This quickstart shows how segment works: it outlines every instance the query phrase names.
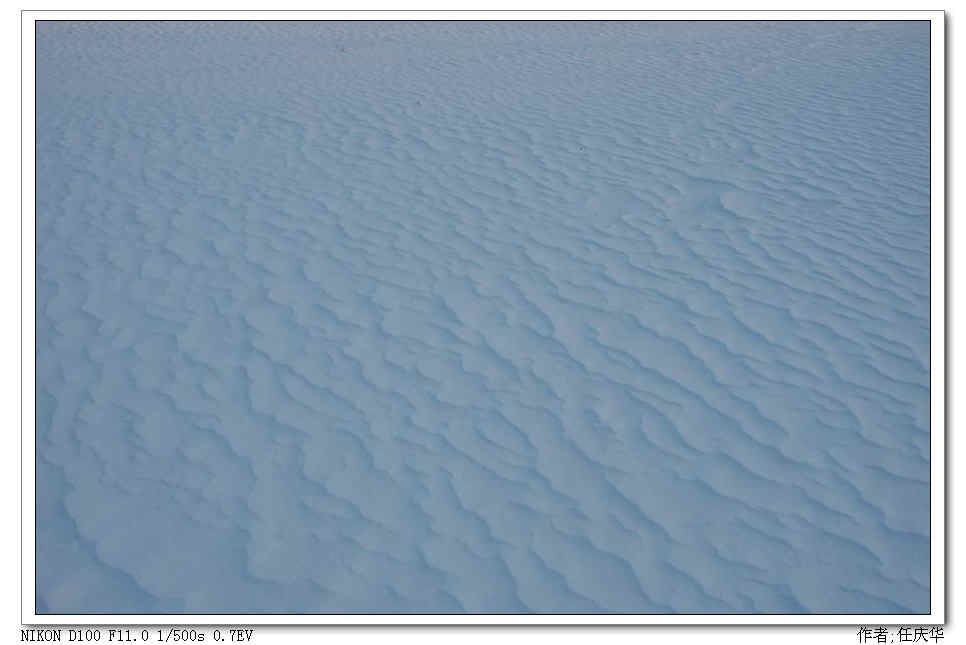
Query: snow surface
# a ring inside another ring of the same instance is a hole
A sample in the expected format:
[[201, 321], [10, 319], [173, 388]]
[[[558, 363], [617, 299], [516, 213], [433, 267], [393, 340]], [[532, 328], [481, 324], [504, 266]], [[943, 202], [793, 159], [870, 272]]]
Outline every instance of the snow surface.
[[929, 23], [582, 23], [39, 22], [37, 30], [37, 605], [39, 612], [929, 612]]

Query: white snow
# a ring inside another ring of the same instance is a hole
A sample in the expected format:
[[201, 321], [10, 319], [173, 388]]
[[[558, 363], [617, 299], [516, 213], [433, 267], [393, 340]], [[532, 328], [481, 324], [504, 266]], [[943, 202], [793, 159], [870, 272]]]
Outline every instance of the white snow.
[[929, 23], [336, 22], [39, 22], [37, 30], [37, 607], [40, 612], [646, 612], [920, 613], [929, 611]]

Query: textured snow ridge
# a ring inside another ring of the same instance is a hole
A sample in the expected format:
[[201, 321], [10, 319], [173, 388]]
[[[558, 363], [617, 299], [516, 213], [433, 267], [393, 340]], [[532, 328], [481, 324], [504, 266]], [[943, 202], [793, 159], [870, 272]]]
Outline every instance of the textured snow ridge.
[[929, 612], [929, 23], [580, 23], [40, 22], [37, 29], [37, 604], [39, 612], [687, 612]]

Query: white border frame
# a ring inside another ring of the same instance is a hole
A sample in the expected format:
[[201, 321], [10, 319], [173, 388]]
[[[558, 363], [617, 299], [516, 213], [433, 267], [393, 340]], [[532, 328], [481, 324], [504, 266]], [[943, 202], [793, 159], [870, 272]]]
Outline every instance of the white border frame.
[[[945, 64], [944, 11], [397, 11], [66, 11], [21, 11], [21, 496], [21, 622], [26, 625], [207, 625], [234, 624], [261, 625], [576, 625], [917, 625], [945, 623], [946, 604], [945, 545], [945, 313]], [[35, 20], [395, 20], [417, 18], [421, 20], [855, 20], [919, 20], [931, 22], [931, 417], [931, 509], [930, 514], [931, 614], [829, 614], [698, 614], [656, 615], [589, 614], [585, 615], [395, 614], [152, 614], [138, 615], [94, 614], [35, 614], [35, 606], [35, 290]]]

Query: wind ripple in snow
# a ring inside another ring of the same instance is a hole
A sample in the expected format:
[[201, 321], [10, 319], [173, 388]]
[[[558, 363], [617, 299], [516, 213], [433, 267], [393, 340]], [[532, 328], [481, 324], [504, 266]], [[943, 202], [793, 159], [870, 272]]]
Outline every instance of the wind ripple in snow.
[[797, 612], [915, 613], [929, 610], [929, 23], [591, 23], [39, 22], [37, 30], [37, 600], [41, 612]]

